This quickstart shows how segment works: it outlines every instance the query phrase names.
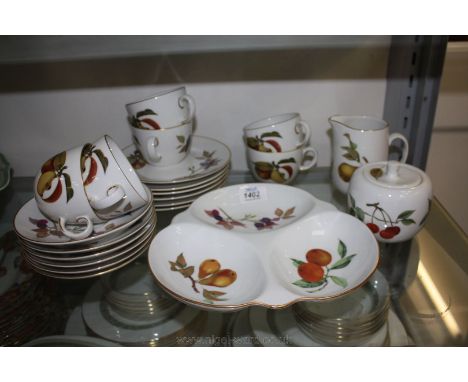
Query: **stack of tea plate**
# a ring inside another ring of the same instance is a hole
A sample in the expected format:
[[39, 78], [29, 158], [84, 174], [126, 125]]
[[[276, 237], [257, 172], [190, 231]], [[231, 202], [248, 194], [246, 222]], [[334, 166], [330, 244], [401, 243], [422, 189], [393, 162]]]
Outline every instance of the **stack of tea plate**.
[[[41, 213], [34, 199], [29, 200], [19, 211], [14, 220], [14, 227], [23, 251], [23, 256], [33, 270], [48, 277], [63, 279], [83, 279], [98, 276], [115, 270], [125, 266], [141, 255], [145, 253], [154, 235], [156, 223], [156, 217], [151, 192], [145, 187], [148, 197], [148, 204], [132, 212], [101, 224], [95, 224], [93, 234], [85, 239], [73, 240], [63, 234], [56, 224]], [[83, 229], [77, 226], [73, 229]]]
[[56, 333], [59, 328], [63, 310], [57, 295], [55, 286], [44, 278], [32, 272], [22, 258], [15, 234], [5, 225], [0, 225], [0, 346], [15, 346], [20, 345], [38, 336]]
[[160, 167], [156, 167], [147, 163], [134, 144], [127, 146], [124, 152], [140, 178], [151, 190], [154, 200], [155, 211], [168, 211], [184, 209], [200, 196], [210, 191], [224, 186], [229, 174], [231, 155], [229, 148], [221, 142], [211, 138], [193, 135], [191, 139], [190, 151], [183, 161], [175, 165]]
[[[130, 266], [120, 271], [104, 277], [93, 285], [86, 296], [81, 308], [85, 328], [92, 334], [101, 338], [129, 346], [193, 346], [199, 339], [208, 328], [211, 334], [219, 335], [224, 324], [224, 317], [218, 314], [209, 314], [188, 307], [172, 299], [159, 289], [154, 282], [146, 264], [135, 262]], [[69, 328], [67, 333], [75, 335], [82, 335], [83, 333]], [[83, 327], [76, 318], [72, 319], [79, 324], [75, 328]]]

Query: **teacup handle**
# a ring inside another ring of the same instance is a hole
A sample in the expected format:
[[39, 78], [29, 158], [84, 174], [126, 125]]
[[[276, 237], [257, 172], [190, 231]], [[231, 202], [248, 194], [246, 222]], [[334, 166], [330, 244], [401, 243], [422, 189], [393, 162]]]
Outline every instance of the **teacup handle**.
[[[93, 209], [98, 210], [102, 210], [110, 207], [116, 204], [126, 197], [126, 194], [122, 186], [118, 185], [114, 185], [108, 189], [105, 197], [101, 199], [90, 200], [89, 203]], [[109, 191], [114, 190], [111, 192]]]
[[91, 219], [87, 216], [81, 216], [76, 219], [79, 220], [86, 220], [86, 226], [85, 230], [81, 231], [82, 232], [76, 233], [71, 231], [66, 228], [66, 222], [65, 218], [61, 217], [59, 219], [58, 223], [61, 230], [66, 236], [72, 239], [77, 240], [84, 239], [88, 237], [92, 234], [94, 226], [94, 225]]
[[402, 157], [400, 161], [400, 162], [404, 163], [407, 161], [409, 146], [409, 144], [406, 138], [406, 137], [399, 133], [392, 133], [389, 137], [389, 147], [393, 141], [399, 139], [403, 141], [404, 145], [402, 152]]
[[300, 171], [304, 171], [309, 169], [315, 166], [317, 162], [317, 158], [318, 156], [317, 152], [314, 148], [310, 147], [307, 147], [302, 150], [304, 159], [307, 153], [312, 153], [313, 155], [313, 159], [308, 162], [310, 163], [306, 164], [301, 164], [300, 169]]
[[147, 140], [147, 149], [148, 157], [149, 155], [151, 161], [155, 163], [159, 162], [162, 158], [162, 156], [156, 152], [156, 146], [157, 148], [159, 144], [159, 140], [157, 137], [153, 137]]
[[191, 96], [187, 94], [185, 94], [179, 98], [179, 105], [182, 109], [183, 108], [185, 107], [184, 103], [186, 103], [188, 105], [189, 109], [189, 115], [187, 119], [188, 120], [192, 120], [195, 114], [195, 108], [196, 110], [194, 98]]
[[303, 145], [308, 143], [310, 138], [311, 132], [310, 126], [304, 121], [300, 119], [295, 126], [295, 132], [299, 134], [300, 132], [304, 133], [305, 137], [304, 138], [297, 146], [297, 148], [298, 148]]

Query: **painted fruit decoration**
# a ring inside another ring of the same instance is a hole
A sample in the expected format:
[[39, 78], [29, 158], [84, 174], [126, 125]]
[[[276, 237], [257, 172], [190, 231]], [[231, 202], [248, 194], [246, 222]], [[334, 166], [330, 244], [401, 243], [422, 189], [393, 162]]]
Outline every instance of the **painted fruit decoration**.
[[357, 206], [354, 197], [349, 193], [350, 205], [351, 205], [349, 213], [365, 223], [366, 216], [370, 218], [370, 222], [366, 223], [367, 227], [376, 235], [379, 235], [381, 238], [389, 240], [398, 235], [401, 231], [399, 224], [406, 225], [404, 226], [411, 225], [416, 223], [411, 217], [416, 210], [406, 210], [400, 213], [395, 219], [391, 217], [387, 211], [381, 207], [379, 202], [373, 203], [366, 203], [366, 206], [372, 208], [372, 213], [367, 213], [361, 208]]
[[178, 153], [186, 153], [188, 150], [190, 145], [191, 137], [191, 136], [186, 137], [185, 135], [177, 135], [176, 137], [179, 144], [176, 149], [178, 150]]
[[247, 137], [246, 140], [248, 147], [261, 152], [282, 152], [281, 145], [274, 139], [269, 138], [282, 138], [279, 132], [274, 131], [272, 132], [265, 132], [259, 136], [251, 137]]
[[[234, 283], [237, 278], [237, 273], [230, 269], [222, 269], [219, 261], [215, 259], [209, 259], [203, 260], [199, 266], [198, 273], [198, 279], [193, 278], [195, 271], [195, 266], [188, 266], [182, 252], [177, 258], [175, 262], [169, 261], [171, 271], [179, 272], [184, 278], [188, 278], [192, 284], [192, 288], [196, 293], [200, 293], [197, 284], [211, 287], [224, 288]], [[202, 294], [206, 302], [212, 304], [217, 301], [226, 301], [226, 298], [222, 298], [226, 293], [221, 291], [202, 288], [203, 290]]]
[[314, 248], [307, 251], [305, 255], [305, 261], [297, 259], [291, 258], [292, 263], [297, 269], [300, 279], [292, 284], [302, 288], [310, 289], [307, 293], [314, 293], [323, 289], [328, 285], [330, 280], [337, 285], [343, 288], [347, 287], [348, 283], [345, 278], [333, 274], [333, 271], [347, 267], [356, 255], [356, 254], [347, 255], [347, 248], [344, 242], [339, 239], [337, 251], [339, 256], [338, 260], [332, 263], [333, 258], [329, 251], [319, 248]]
[[136, 115], [129, 117], [129, 121], [132, 127], [148, 130], [159, 130], [161, 129], [159, 125], [151, 116], [157, 116], [157, 113], [152, 110], [148, 108], [142, 111], [136, 113]]
[[256, 173], [259, 178], [266, 180], [271, 180], [277, 183], [285, 183], [293, 176], [294, 172], [294, 167], [290, 164], [295, 164], [296, 162], [294, 158], [289, 158], [274, 162], [254, 162], [254, 168]]
[[80, 164], [81, 168], [81, 172], [84, 186], [87, 186], [93, 182], [97, 174], [98, 170], [98, 164], [97, 159], [101, 163], [104, 173], [106, 172], [108, 165], [108, 158], [104, 155], [100, 149], [96, 149], [94, 145], [88, 143], [83, 146], [81, 154], [81, 160]]
[[362, 163], [361, 160], [366, 163], [368, 163], [367, 157], [361, 156], [357, 150], [357, 144], [352, 141], [348, 132], [343, 135], [348, 139], [349, 145], [347, 146], [341, 146], [341, 149], [345, 150], [343, 157], [349, 160], [357, 163], [359, 165], [354, 165], [343, 162], [338, 167], [338, 173], [340, 177], [344, 182], [348, 183], [351, 179], [354, 172], [359, 166]]
[[139, 150], [134, 150], [134, 152], [128, 156], [127, 157], [127, 158], [134, 169], [140, 169], [144, 167], [147, 163]]
[[62, 181], [64, 181], [65, 185], [66, 201], [68, 202], [73, 196], [73, 190], [69, 174], [65, 172], [68, 166], [65, 166], [66, 158], [66, 152], [61, 152], [45, 162], [41, 168], [41, 174], [38, 179], [36, 187], [37, 193], [42, 200], [48, 203], [54, 203], [60, 198], [64, 190], [64, 187]]

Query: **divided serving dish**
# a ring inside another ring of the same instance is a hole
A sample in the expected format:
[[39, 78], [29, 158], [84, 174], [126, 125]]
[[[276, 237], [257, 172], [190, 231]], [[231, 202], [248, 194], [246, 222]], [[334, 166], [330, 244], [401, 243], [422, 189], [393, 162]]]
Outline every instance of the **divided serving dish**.
[[356, 218], [338, 211], [333, 205], [319, 200], [307, 192], [294, 187], [274, 184], [253, 183], [226, 187], [210, 192], [197, 199], [188, 210], [176, 216], [170, 225], [156, 235], [151, 244], [148, 254], [149, 266], [156, 280], [167, 293], [184, 303], [201, 308], [222, 311], [240, 310], [249, 306], [262, 306], [270, 308], [284, 308], [299, 301], [319, 301], [341, 296], [363, 285], [376, 269], [379, 259], [377, 242], [367, 227]]

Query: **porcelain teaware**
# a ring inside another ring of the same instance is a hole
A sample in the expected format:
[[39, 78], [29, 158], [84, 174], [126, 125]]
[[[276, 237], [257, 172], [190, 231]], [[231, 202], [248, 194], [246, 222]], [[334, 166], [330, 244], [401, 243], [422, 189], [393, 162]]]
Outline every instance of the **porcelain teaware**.
[[401, 242], [412, 238], [423, 226], [430, 209], [432, 194], [432, 186], [429, 177], [421, 170], [413, 166], [395, 161], [371, 163], [356, 170], [351, 180], [348, 196], [348, 205], [351, 213], [366, 224], [380, 242], [387, 243]]
[[333, 144], [332, 155], [332, 181], [334, 186], [341, 192], [346, 194], [349, 187], [349, 182], [355, 170], [360, 167], [368, 163], [388, 160], [389, 147], [394, 140], [400, 139], [404, 144], [402, 152], [401, 162], [406, 162], [408, 154], [408, 142], [402, 134], [396, 133], [389, 134], [389, 126], [387, 122], [379, 118], [371, 116], [345, 115], [337, 115], [329, 118], [329, 122], [332, 127]]
[[293, 150], [308, 144], [311, 132], [309, 125], [302, 119], [299, 113], [287, 113], [268, 117], [252, 123], [244, 127], [244, 140], [247, 146], [255, 150], [266, 152], [281, 152]]
[[133, 140], [146, 161], [149, 164], [157, 167], [174, 165], [180, 163], [188, 154], [191, 140], [192, 130], [192, 120], [174, 127], [155, 130], [148, 130], [132, 127]]
[[312, 168], [317, 162], [317, 151], [311, 147], [306, 147], [284, 152], [263, 152], [255, 150], [246, 146], [248, 166], [256, 179], [262, 182], [285, 184], [291, 183], [296, 177], [300, 171], [305, 171]]
[[166, 90], [140, 101], [130, 103], [125, 106], [129, 116], [129, 123], [136, 128], [152, 130], [157, 130], [176, 126], [186, 122], [192, 120], [195, 114], [195, 102], [193, 97], [186, 93], [186, 88], [182, 86], [176, 89]]

